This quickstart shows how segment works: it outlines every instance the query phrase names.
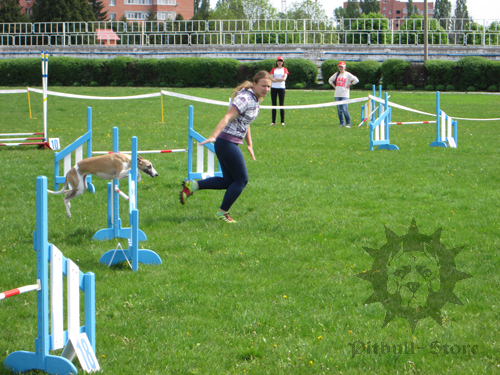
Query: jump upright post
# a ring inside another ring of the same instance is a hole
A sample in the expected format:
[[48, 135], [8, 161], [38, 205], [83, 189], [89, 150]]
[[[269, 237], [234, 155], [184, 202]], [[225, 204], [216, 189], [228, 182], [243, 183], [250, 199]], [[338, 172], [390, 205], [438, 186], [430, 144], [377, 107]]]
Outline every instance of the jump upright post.
[[[219, 162], [218, 165], [218, 171], [215, 171], [215, 151], [214, 146], [211, 142], [200, 146], [199, 142], [204, 142], [205, 138], [195, 131], [193, 127], [194, 119], [194, 111], [193, 106], [189, 106], [189, 119], [188, 142], [188, 179], [204, 179], [208, 177], [222, 177], [222, 172]], [[193, 140], [197, 140], [197, 168], [196, 172], [193, 171]], [[207, 169], [205, 172], [204, 161], [205, 149], [207, 149]]]
[[[71, 156], [72, 152], [75, 152], [75, 164], [83, 159], [83, 145], [86, 145], [87, 158], [92, 156], [92, 107], [87, 107], [87, 132], [60, 152], [55, 152], [54, 161], [55, 159], [54, 168], [54, 188], [57, 192], [59, 188], [59, 184], [63, 184], [65, 181], [66, 175], [73, 166]], [[92, 176], [89, 174], [86, 178], [87, 184], [87, 188], [90, 192], [95, 193], [95, 188], [92, 182]], [[64, 174], [59, 176], [60, 168], [59, 164], [62, 159], [64, 163]]]
[[[453, 148], [457, 148], [457, 121], [454, 120], [443, 111], [440, 108], [440, 93], [438, 90], [436, 93], [436, 140], [430, 144], [430, 147], [448, 147], [448, 145]], [[452, 127], [453, 129], [453, 136], [452, 133]]]
[[[137, 179], [139, 171], [137, 167], [138, 141], [137, 137], [132, 137], [132, 147], [131, 168], [128, 175], [129, 189], [129, 193], [128, 198], [124, 193], [119, 190], [119, 180], [115, 179], [107, 184], [108, 201], [107, 205], [108, 227], [100, 230], [94, 235], [93, 239], [100, 240], [107, 240], [117, 238], [127, 239], [129, 245], [129, 249], [115, 249], [107, 252], [101, 256], [100, 262], [108, 265], [120, 263], [124, 261], [132, 261], [132, 271], [138, 271], [138, 263], [149, 264], [162, 264], [161, 258], [154, 251], [146, 249], [139, 249], [139, 241], [146, 241], [147, 238], [143, 231], [139, 229], [139, 211], [137, 207]], [[122, 223], [119, 214], [119, 202], [120, 196], [128, 200], [129, 206], [129, 216], [130, 228], [122, 228]], [[118, 127], [113, 127], [113, 153], [119, 153], [119, 140]]]
[[394, 145], [390, 143], [390, 127], [392, 111], [388, 104], [388, 94], [386, 91], [385, 95], [384, 112], [375, 120], [369, 122], [370, 134], [370, 150], [373, 151], [375, 146], [378, 146], [378, 149], [399, 150], [398, 146]]
[[[73, 261], [64, 257], [59, 249], [55, 245], [48, 243], [48, 216], [47, 177], [39, 176], [36, 181], [36, 230], [33, 234], [33, 245], [36, 252], [37, 282], [39, 286], [37, 293], [37, 325], [38, 336], [35, 340], [35, 352], [15, 351], [8, 355], [4, 362], [5, 366], [15, 372], [23, 372], [31, 370], [41, 370], [51, 374], [76, 374], [77, 370], [71, 361], [76, 353], [71, 348], [73, 344], [85, 346], [88, 341], [93, 349], [92, 354], [95, 353], [96, 334], [95, 329], [95, 275], [90, 272], [83, 274]], [[67, 331], [64, 328], [63, 274], [67, 279]], [[84, 292], [84, 302], [85, 322], [84, 326], [80, 326], [80, 290]], [[85, 357], [89, 361], [87, 368], [100, 370], [95, 355], [90, 355]], [[65, 348], [61, 356], [50, 355], [49, 351]], [[51, 320], [49, 333], [49, 288], [50, 290], [50, 314]], [[89, 340], [81, 340], [84, 332]], [[86, 347], [86, 352], [90, 354], [90, 348]], [[50, 283], [49, 280], [49, 262], [50, 264]]]

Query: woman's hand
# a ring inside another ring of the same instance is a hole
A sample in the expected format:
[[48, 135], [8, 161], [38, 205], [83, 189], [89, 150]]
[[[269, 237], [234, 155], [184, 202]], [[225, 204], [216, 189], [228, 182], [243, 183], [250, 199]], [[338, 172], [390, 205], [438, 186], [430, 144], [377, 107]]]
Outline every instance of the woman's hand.
[[206, 139], [202, 142], [198, 143], [201, 145], [203, 145], [207, 143], [214, 142], [215, 142], [215, 137], [211, 136], [210, 137]]
[[256, 160], [253, 149], [252, 145], [247, 145], [247, 149], [249, 152], [253, 160]]

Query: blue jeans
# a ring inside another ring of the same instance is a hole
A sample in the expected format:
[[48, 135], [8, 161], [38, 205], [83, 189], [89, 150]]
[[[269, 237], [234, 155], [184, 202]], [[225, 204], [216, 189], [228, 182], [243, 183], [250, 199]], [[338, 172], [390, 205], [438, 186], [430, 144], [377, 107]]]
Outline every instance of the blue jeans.
[[[344, 126], [344, 116], [345, 118], [346, 125], [351, 125], [351, 120], [350, 115], [348, 109], [348, 104], [342, 104], [344, 105], [339, 105], [337, 106], [339, 119], [340, 121], [340, 126]], [[342, 101], [347, 100], [350, 98], [344, 97], [335, 97], [335, 101]]]
[[248, 174], [244, 157], [239, 145], [217, 137], [214, 145], [215, 151], [222, 170], [223, 177], [213, 177], [198, 181], [199, 190], [226, 190], [222, 203], [220, 207], [223, 211], [228, 211], [240, 195], [248, 182]]

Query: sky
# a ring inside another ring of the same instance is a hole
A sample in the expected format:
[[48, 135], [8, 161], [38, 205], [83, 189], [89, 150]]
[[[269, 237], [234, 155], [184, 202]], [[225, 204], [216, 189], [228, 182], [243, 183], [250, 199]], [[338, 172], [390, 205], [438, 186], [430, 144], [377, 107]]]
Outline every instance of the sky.
[[[485, 19], [487, 20], [496, 19], [500, 20], [500, 0], [467, 0], [467, 6], [470, 16], [476, 20], [481, 20]], [[342, 5], [344, 0], [316, 0], [322, 4], [328, 17], [333, 17], [333, 10]], [[280, 11], [282, 10], [282, 0], [270, 0], [273, 6]], [[287, 6], [294, 2], [301, 2], [301, 0], [285, 0]], [[454, 14], [455, 4], [456, 0], [451, 0], [452, 6], [452, 15]], [[211, 7], [215, 7], [217, 0], [211, 0]], [[428, 0], [428, 2], [435, 2], [432, 0]], [[417, 2], [424, 2], [421, 0]], [[405, 0], [400, 1], [407, 2]]]

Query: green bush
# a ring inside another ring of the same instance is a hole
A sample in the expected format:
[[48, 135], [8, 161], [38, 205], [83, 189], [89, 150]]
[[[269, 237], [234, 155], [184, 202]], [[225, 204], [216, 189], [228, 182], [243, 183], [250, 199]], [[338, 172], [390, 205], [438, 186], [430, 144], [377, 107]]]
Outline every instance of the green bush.
[[60, 82], [56, 82], [56, 83], [52, 85], [55, 86], [60, 87], [64, 85]]
[[135, 85], [133, 81], [130, 81], [126, 83], [126, 86], [129, 87], [134, 87]]
[[16, 59], [0, 59], [0, 86], [17, 86], [22, 83], [25, 86], [42, 86], [40, 58], [18, 58]]
[[80, 82], [76, 81], [73, 83], [73, 86], [77, 87], [82, 86]]
[[92, 81], [90, 84], [90, 86], [95, 87], [99, 86], [99, 83], [96, 81]]
[[167, 83], [163, 81], [159, 82], [158, 86], [161, 87], [166, 87], [167, 85]]
[[332, 86], [328, 83], [326, 83], [322, 85], [321, 88], [326, 90], [331, 89], [332, 89]]
[[300, 83], [297, 83], [291, 88], [296, 89], [303, 89], [305, 87], [304, 84]]
[[444, 91], [445, 91], [445, 86], [443, 85], [437, 85], [436, 87], [436, 91], [441, 91], [439, 92]]
[[395, 86], [391, 84], [389, 85], [387, 85], [386, 90], [395, 90]]
[[498, 91], [498, 87], [496, 85], [492, 85], [488, 87], [488, 92], [496, 92]]
[[432, 85], [426, 85], [425, 88], [426, 91], [435, 91], [435, 87]]
[[371, 84], [365, 84], [364, 87], [365, 90], [369, 90], [372, 91], [373, 89], [373, 85]]
[[403, 87], [403, 77], [406, 69], [411, 66], [410, 62], [398, 59], [389, 59], [382, 63], [381, 68], [384, 86], [392, 85], [395, 87]]
[[451, 85], [447, 85], [446, 87], [446, 91], [454, 91], [456, 90], [455, 86], [450, 84]]
[[453, 64], [453, 68], [455, 77], [454, 82], [458, 83], [458, 88], [465, 89], [471, 86], [481, 89], [486, 89], [491, 81], [492, 78], [488, 73], [492, 64], [489, 60], [483, 57], [472, 56], [461, 59]]
[[411, 84], [410, 84], [406, 86], [405, 89], [411, 91], [415, 90], [415, 86]]
[[470, 86], [468, 87], [467, 88], [468, 93], [470, 91], [476, 91], [476, 87], [472, 86]]
[[115, 86], [119, 86], [118, 82], [114, 81], [110, 83], [111, 84], [109, 85], [114, 87]]
[[452, 82], [456, 82], [455, 78], [456, 79], [453, 68], [454, 63], [453, 61], [435, 60], [427, 60], [425, 63], [425, 67], [427, 74], [427, 84], [437, 85], [441, 84], [442, 85], [452, 84]]

